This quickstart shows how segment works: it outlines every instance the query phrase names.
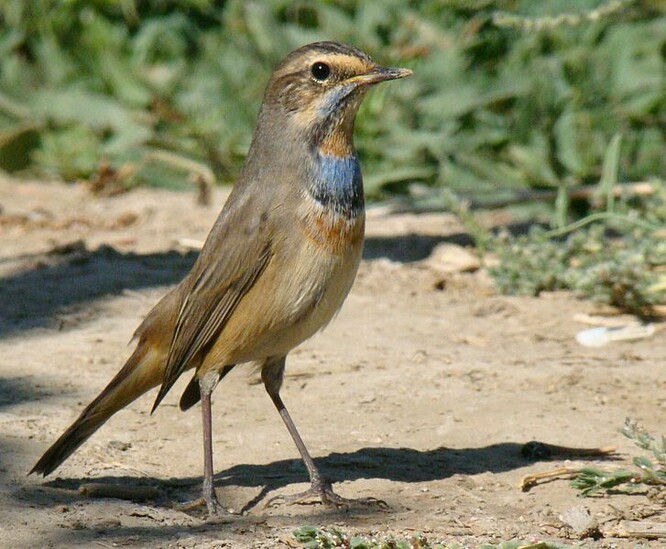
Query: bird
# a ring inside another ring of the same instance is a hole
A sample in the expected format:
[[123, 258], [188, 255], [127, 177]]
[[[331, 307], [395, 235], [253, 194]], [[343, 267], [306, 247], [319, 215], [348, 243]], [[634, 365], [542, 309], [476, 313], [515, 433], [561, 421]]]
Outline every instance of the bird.
[[124, 366], [63, 434], [48, 449], [29, 472], [48, 476], [113, 415], [154, 387], [160, 386], [151, 413], [156, 409], [179, 378], [188, 370], [195, 371], [179, 402], [183, 412], [201, 401], [204, 465], [202, 496], [198, 501], [212, 515], [226, 514], [215, 493], [212, 439], [211, 394], [221, 380], [238, 364], [253, 363], [258, 367], [264, 387], [285, 424], [309, 473], [310, 488], [285, 500], [293, 503], [314, 499], [323, 504], [339, 506], [351, 501], [338, 495], [317, 468], [280, 396], [287, 355], [291, 350], [325, 327], [339, 311], [351, 288], [361, 260], [365, 228], [365, 202], [360, 162], [353, 143], [355, 117], [367, 91], [380, 82], [408, 77], [413, 72], [406, 68], [384, 68], [357, 47], [331, 41], [321, 41], [302, 46], [287, 55], [269, 78], [245, 163], [190, 272], [154, 306], [133, 334], [136, 346]]

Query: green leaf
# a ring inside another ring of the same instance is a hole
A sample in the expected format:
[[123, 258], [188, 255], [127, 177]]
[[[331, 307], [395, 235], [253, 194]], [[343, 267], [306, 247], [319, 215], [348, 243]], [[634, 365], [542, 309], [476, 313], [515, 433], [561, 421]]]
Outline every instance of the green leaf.
[[604, 158], [601, 178], [599, 182], [599, 192], [605, 197], [606, 205], [606, 212], [614, 212], [614, 191], [618, 181], [618, 174], [620, 162], [620, 154], [622, 137], [619, 133], [614, 136], [609, 145]]
[[295, 539], [301, 542], [307, 542], [312, 540], [316, 538], [318, 534], [318, 529], [314, 527], [310, 526], [303, 526], [292, 532]]
[[637, 456], [633, 458], [633, 464], [642, 469], [648, 471], [654, 471], [654, 465], [651, 460], [643, 456]]
[[367, 541], [363, 538], [354, 536], [349, 541], [349, 545], [350, 549], [369, 549], [370, 546]]

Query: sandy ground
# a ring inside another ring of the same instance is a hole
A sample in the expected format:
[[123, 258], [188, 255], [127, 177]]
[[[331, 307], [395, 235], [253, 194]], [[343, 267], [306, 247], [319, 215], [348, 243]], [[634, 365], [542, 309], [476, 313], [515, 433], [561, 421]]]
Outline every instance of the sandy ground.
[[[26, 477], [35, 461], [120, 367], [132, 349], [126, 345], [134, 329], [158, 298], [187, 271], [197, 254], [183, 246], [182, 238], [203, 240], [225, 196], [215, 193], [212, 207], [196, 206], [193, 194], [142, 189], [114, 198], [96, 198], [81, 186], [0, 182], [0, 547], [297, 547], [292, 531], [305, 524], [372, 536], [426, 534], [429, 540], [474, 547], [486, 542], [552, 540], [572, 546], [582, 534], [587, 547], [634, 547], [637, 541], [616, 537], [623, 520], [666, 522], [663, 495], [653, 490], [581, 499], [565, 479], [541, 484], [524, 493], [518, 486], [525, 475], [567, 466], [630, 467], [631, 457], [640, 453], [619, 431], [628, 415], [659, 435], [666, 425], [666, 330], [649, 339], [592, 349], [577, 345], [574, 334], [587, 326], [574, 321], [574, 314], [595, 312], [595, 305], [558, 293], [536, 299], [498, 296], [484, 270], [462, 272], [443, 261], [442, 245], [469, 241], [454, 218], [446, 215], [369, 215], [366, 255], [351, 294], [334, 324], [290, 354], [283, 396], [311, 451], [342, 496], [381, 498], [389, 508], [298, 506], [263, 507], [273, 495], [294, 493], [307, 487], [307, 476], [295, 448], [265, 392], [249, 370], [233, 371], [214, 394], [214, 436], [217, 491], [222, 503], [240, 514], [224, 521], [207, 521], [201, 513], [176, 511], [174, 504], [197, 497], [202, 473], [199, 408], [181, 414], [176, 403], [187, 380], [183, 379], [151, 417], [152, 392], [115, 416], [50, 478]], [[532, 440], [575, 448], [616, 446], [615, 456], [585, 458], [575, 450], [542, 457], [523, 456], [523, 445]], [[79, 488], [93, 482], [113, 491], [126, 486], [138, 490], [150, 499], [137, 501], [81, 495]], [[597, 527], [581, 533], [564, 521], [577, 506], [588, 510]], [[453, 255], [465, 259], [466, 251], [453, 247]], [[660, 541], [642, 541], [657, 548]]]

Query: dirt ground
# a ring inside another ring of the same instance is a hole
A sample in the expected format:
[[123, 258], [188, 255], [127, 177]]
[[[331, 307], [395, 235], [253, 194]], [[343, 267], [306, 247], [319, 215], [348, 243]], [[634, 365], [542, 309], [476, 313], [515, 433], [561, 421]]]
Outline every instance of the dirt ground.
[[[162, 294], [185, 274], [196, 256], [185, 239], [203, 240], [225, 197], [219, 190], [209, 207], [195, 205], [194, 194], [142, 189], [113, 198], [95, 198], [83, 186], [0, 181], [0, 547], [298, 547], [291, 533], [300, 526], [334, 527], [370, 537], [426, 535], [429, 540], [470, 547], [510, 540], [548, 540], [591, 547], [633, 547], [640, 541], [617, 537], [624, 520], [666, 522], [663, 496], [652, 490], [581, 499], [566, 479], [543, 483], [524, 493], [519, 486], [523, 476], [564, 466], [631, 467], [631, 456], [641, 454], [619, 431], [628, 415], [658, 435], [666, 431], [666, 329], [651, 338], [594, 348], [581, 347], [573, 337], [586, 327], [574, 315], [596, 312], [596, 306], [559, 292], [536, 299], [498, 296], [488, 276], [464, 250], [451, 245], [469, 243], [456, 219], [448, 215], [388, 215], [380, 208], [369, 213], [365, 259], [350, 297], [332, 325], [290, 354], [283, 397], [313, 455], [341, 495], [384, 499], [389, 508], [354, 506], [346, 510], [316, 506], [263, 506], [273, 496], [306, 489], [308, 479], [291, 439], [260, 384], [248, 369], [233, 371], [214, 393], [214, 440], [217, 491], [223, 504], [240, 514], [223, 521], [206, 521], [201, 513], [176, 511], [174, 505], [198, 496], [202, 472], [200, 408], [181, 413], [176, 404], [187, 380], [183, 378], [152, 417], [152, 392], [116, 415], [51, 477], [25, 476], [36, 460], [118, 370], [132, 349], [127, 344], [138, 323]], [[126, 486], [137, 490], [133, 500], [82, 495], [91, 482], [115, 492]], [[531, 440], [574, 448], [548, 456], [524, 456], [523, 445]], [[616, 446], [614, 456], [586, 457], [575, 449]], [[578, 528], [566, 517], [590, 511], [592, 528]], [[660, 540], [643, 540], [644, 545], [660, 547]]]

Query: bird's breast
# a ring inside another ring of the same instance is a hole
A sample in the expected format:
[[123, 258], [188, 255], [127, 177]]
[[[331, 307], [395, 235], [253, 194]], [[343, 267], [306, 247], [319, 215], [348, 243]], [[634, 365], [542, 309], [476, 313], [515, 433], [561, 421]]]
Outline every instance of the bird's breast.
[[343, 256], [351, 251], [362, 248], [364, 236], [364, 230], [365, 216], [362, 212], [353, 217], [349, 218], [336, 212], [312, 198], [307, 198], [302, 205], [299, 217], [299, 228], [308, 241], [316, 248], [323, 252], [337, 256]]
[[305, 237], [320, 250], [341, 257], [353, 250], [362, 248], [364, 233], [364, 200], [363, 185], [359, 162], [355, 154], [341, 155], [324, 152], [320, 149], [315, 155], [312, 172], [303, 194], [298, 213], [298, 222]]
[[285, 354], [328, 324], [342, 305], [352, 286], [362, 255], [364, 225], [363, 213], [353, 219], [333, 214], [313, 199], [301, 200], [297, 208], [297, 224], [286, 229], [275, 243], [275, 252], [271, 261], [249, 294], [241, 302], [225, 329], [225, 336], [210, 358], [211, 363], [217, 364], [253, 361]]

